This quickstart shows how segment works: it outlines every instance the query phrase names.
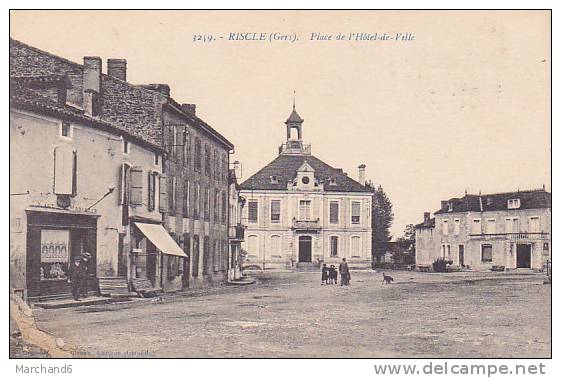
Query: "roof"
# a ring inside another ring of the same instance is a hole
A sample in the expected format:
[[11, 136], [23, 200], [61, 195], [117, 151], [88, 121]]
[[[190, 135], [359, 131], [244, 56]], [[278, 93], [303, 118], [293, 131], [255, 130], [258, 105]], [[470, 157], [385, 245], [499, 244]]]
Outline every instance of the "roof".
[[435, 218], [430, 218], [428, 223], [425, 223], [425, 222], [417, 224], [414, 226], [416, 230], [417, 229], [434, 228], [435, 226]]
[[[118, 125], [132, 134], [140, 135], [150, 143], [162, 145], [162, 106], [166, 104], [172, 105], [191, 122], [192, 126], [201, 129], [232, 150], [234, 145], [197, 116], [182, 111], [180, 106], [172, 99], [154, 90], [144, 88], [140, 85], [135, 85], [106, 74], [102, 74], [101, 88], [102, 102], [101, 118], [106, 121]], [[82, 104], [83, 65], [39, 49], [14, 39], [10, 37], [10, 75], [25, 76], [44, 76], [67, 75], [73, 88], [69, 91], [69, 101], [78, 104]]]
[[[312, 155], [297, 155], [281, 154], [276, 158], [240, 185], [242, 190], [287, 190], [287, 185], [289, 181], [296, 177], [297, 170], [306, 162], [314, 169], [316, 178], [325, 183], [324, 188], [325, 191], [339, 192], [369, 192], [370, 190], [365, 186], [347, 176], [341, 169], [334, 168]], [[331, 185], [327, 182], [330, 178], [335, 180], [336, 185]], [[276, 176], [276, 180], [271, 180], [271, 176]]]
[[451, 206], [451, 212], [446, 208], [442, 208], [434, 213], [438, 214], [464, 212], [472, 211], [474, 212], [489, 211], [512, 210], [508, 208], [508, 199], [520, 199], [520, 206], [517, 210], [544, 208], [551, 208], [551, 194], [543, 189], [535, 190], [517, 191], [501, 193], [476, 195], [467, 194], [461, 198], [451, 198], [448, 202]]
[[304, 120], [302, 119], [296, 111], [294, 107], [293, 110], [286, 122], [287, 123], [303, 123]]
[[84, 123], [116, 134], [125, 136], [135, 141], [140, 145], [144, 145], [151, 149], [160, 152], [164, 151], [158, 144], [150, 143], [138, 135], [133, 134], [117, 125], [84, 115], [82, 111], [69, 105], [59, 103], [44, 95], [38, 90], [32, 89], [27, 86], [30, 80], [14, 77], [10, 77], [10, 106], [25, 110], [33, 111], [48, 115], [54, 116], [66, 120]]

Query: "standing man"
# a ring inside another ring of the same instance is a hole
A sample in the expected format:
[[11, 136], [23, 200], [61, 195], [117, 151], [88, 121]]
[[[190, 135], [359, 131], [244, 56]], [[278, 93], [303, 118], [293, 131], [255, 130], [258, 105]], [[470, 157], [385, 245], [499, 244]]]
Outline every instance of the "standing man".
[[350, 276], [349, 268], [345, 258], [343, 258], [342, 261], [339, 266], [339, 270], [341, 277], [341, 286], [345, 285], [345, 286], [349, 284]]
[[88, 291], [88, 286], [87, 288], [88, 280], [88, 268], [89, 262], [92, 256], [90, 253], [86, 252], [81, 255], [81, 263], [80, 263], [82, 275], [81, 274], [80, 291], [81, 296], [86, 297], [87, 297]]
[[82, 267], [82, 260], [80, 256], [75, 256], [71, 271], [70, 282], [72, 286], [72, 295], [75, 301], [80, 301], [79, 297], [80, 295], [80, 290], [82, 283], [83, 268]]

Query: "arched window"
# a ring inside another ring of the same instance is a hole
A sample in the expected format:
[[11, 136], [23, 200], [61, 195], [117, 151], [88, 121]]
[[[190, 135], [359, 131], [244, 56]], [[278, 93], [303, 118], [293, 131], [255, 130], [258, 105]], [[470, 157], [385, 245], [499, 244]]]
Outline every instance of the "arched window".
[[249, 236], [248, 237], [248, 257], [251, 258], [258, 258], [259, 254], [259, 250], [258, 237], [257, 235], [251, 235]]
[[270, 239], [271, 243], [270, 245], [271, 251], [271, 257], [281, 257], [281, 236], [277, 235], [272, 235]]

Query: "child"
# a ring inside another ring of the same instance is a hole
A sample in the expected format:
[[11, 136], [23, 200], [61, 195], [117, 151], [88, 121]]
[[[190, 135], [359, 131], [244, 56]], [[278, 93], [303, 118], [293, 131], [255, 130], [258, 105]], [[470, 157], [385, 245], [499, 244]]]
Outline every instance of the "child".
[[322, 271], [322, 285], [323, 285], [325, 281], [325, 284], [328, 284], [328, 269], [326, 265], [327, 264], [323, 264]]
[[338, 274], [336, 269], [334, 265], [331, 265], [330, 269], [329, 270], [329, 277], [330, 283], [338, 284], [337, 283], [337, 278]]

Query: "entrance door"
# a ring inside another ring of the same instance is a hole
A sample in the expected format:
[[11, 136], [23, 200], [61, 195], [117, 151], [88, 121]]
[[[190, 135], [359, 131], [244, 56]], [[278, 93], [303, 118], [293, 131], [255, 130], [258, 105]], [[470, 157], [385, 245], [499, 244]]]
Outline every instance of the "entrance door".
[[517, 244], [516, 251], [517, 249], [517, 268], [531, 268], [531, 245], [529, 244]]
[[157, 259], [158, 255], [156, 247], [146, 238], [146, 246], [147, 244], [146, 251], [147, 254], [146, 259], [146, 278], [150, 280], [151, 284], [155, 287], [156, 283], [156, 267]]
[[459, 266], [464, 267], [464, 245], [459, 245]]
[[311, 262], [311, 261], [312, 253], [311, 255], [312, 247], [312, 237], [310, 236], [300, 236], [299, 239], [299, 262]]

